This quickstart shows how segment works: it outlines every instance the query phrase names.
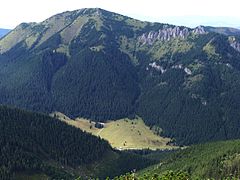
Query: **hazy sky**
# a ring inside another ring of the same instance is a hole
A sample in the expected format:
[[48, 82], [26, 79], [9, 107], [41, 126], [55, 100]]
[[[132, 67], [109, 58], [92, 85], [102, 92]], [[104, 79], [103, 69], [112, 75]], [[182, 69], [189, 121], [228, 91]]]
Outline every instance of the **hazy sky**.
[[89, 7], [98, 7], [115, 12], [133, 17], [142, 20], [161, 22], [166, 22], [181, 25], [191, 26], [192, 27], [201, 24], [207, 25], [240, 27], [240, 0], [174, 0], [103, 0], [29, 0], [2, 0], [0, 7], [0, 28], [13, 28], [22, 22], [39, 22], [57, 13], [69, 10], [74, 10]]

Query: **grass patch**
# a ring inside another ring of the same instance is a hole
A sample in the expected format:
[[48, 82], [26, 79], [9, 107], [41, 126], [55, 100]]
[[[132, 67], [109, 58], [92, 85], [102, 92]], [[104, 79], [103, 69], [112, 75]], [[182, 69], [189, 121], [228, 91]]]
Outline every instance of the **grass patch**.
[[[191, 42], [186, 40], [187, 39], [175, 38], [169, 41], [158, 41], [155, 43], [154, 44], [150, 50], [150, 55], [156, 60], [160, 59], [165, 56], [171, 56], [175, 54], [176, 53], [185, 53], [189, 51], [194, 47], [194, 43]], [[146, 48], [146, 46], [141, 47], [144, 48]]]
[[203, 50], [208, 56], [208, 58], [213, 59], [219, 59], [220, 57], [220, 55], [216, 53], [216, 49], [215, 46], [210, 43], [206, 44], [203, 48]]
[[69, 124], [81, 129], [96, 136], [99, 136], [104, 139], [108, 141], [111, 145], [113, 147], [120, 150], [131, 149], [146, 149], [148, 148], [153, 150], [158, 149], [171, 149], [176, 147], [167, 144], [172, 140], [169, 138], [165, 138], [157, 135], [152, 132], [149, 127], [145, 125], [144, 121], [140, 118], [132, 120], [128, 119], [122, 119], [115, 121], [109, 121], [106, 123], [104, 123], [104, 128], [101, 129], [95, 128], [95, 122], [93, 121], [81, 118], [77, 118], [76, 120], [70, 120], [64, 114], [59, 113], [56, 117], [64, 121]]

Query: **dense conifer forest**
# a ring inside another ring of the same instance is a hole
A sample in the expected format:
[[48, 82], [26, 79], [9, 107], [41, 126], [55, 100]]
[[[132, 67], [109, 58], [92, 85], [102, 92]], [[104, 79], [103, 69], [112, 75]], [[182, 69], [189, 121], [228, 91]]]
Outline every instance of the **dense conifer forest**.
[[40, 112], [48, 113], [59, 111], [70, 117], [82, 117], [97, 121], [115, 120], [128, 117], [133, 118], [137, 115], [143, 118], [146, 124], [152, 127], [156, 126], [162, 129], [162, 135], [173, 138], [175, 143], [182, 145], [186, 145], [218, 140], [236, 139], [240, 137], [240, 132], [238, 127], [240, 115], [238, 111], [240, 99], [239, 89], [240, 85], [240, 55], [238, 47], [239, 41], [238, 33], [231, 32], [226, 29], [222, 33], [218, 28], [198, 27], [193, 29], [185, 27], [158, 23], [144, 22], [96, 8], [97, 9], [84, 9], [58, 14], [40, 23], [22, 23], [6, 36], [0, 40], [0, 103]]
[[[14, 174], [31, 172], [33, 174], [43, 173], [53, 179], [73, 179], [77, 177], [99, 177], [104, 178], [108, 176], [113, 177], [120, 174], [128, 172], [134, 169], [141, 169], [156, 162], [156, 161], [130, 153], [113, 150], [107, 142], [99, 138], [86, 133], [59, 120], [55, 119], [43, 114], [36, 113], [0, 106], [0, 179], [7, 180], [13, 178]], [[95, 169], [93, 164], [98, 164], [99, 168]], [[86, 169], [88, 165], [88, 173], [81, 169]]]

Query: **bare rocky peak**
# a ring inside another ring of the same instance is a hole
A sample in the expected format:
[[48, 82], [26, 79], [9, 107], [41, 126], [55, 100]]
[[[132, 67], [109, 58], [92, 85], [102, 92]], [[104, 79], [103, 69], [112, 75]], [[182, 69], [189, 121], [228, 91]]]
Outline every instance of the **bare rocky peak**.
[[206, 32], [203, 26], [199, 26], [195, 28], [191, 31], [195, 34], [205, 34]]
[[143, 44], [152, 44], [156, 41], [168, 41], [174, 38], [175, 38], [179, 37], [184, 39], [185, 38], [191, 34], [205, 34], [206, 32], [202, 26], [199, 26], [192, 30], [188, 28], [182, 28], [178, 26], [172, 27], [168, 27], [167, 25], [163, 27], [163, 28], [156, 32], [152, 31], [145, 33], [139, 37], [139, 41]]

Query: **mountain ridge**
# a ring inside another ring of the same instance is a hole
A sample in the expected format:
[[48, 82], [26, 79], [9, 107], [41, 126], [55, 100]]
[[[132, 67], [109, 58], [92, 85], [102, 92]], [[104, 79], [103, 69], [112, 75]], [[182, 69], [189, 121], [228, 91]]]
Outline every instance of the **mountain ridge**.
[[240, 56], [238, 49], [239, 37], [232, 34], [217, 33], [201, 26], [194, 29], [159, 23], [144, 22], [99, 9], [84, 9], [61, 13], [37, 24], [22, 24], [0, 40], [0, 72], [1, 76], [0, 81], [0, 103], [47, 113], [55, 111], [62, 112], [70, 117], [82, 117], [98, 121], [116, 120], [127, 117], [131, 119], [138, 115], [143, 118], [146, 124], [152, 127], [157, 126], [163, 130], [162, 135], [175, 139], [178, 144], [190, 144], [218, 140], [240, 138], [240, 133], [237, 128], [239, 114], [237, 111], [240, 98], [238, 91], [240, 84], [240, 66], [239, 62]]

